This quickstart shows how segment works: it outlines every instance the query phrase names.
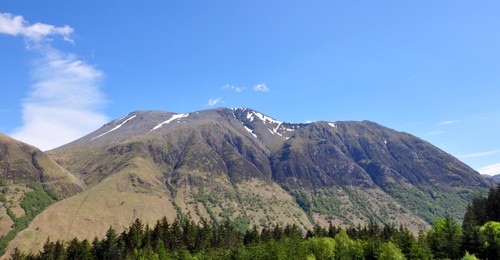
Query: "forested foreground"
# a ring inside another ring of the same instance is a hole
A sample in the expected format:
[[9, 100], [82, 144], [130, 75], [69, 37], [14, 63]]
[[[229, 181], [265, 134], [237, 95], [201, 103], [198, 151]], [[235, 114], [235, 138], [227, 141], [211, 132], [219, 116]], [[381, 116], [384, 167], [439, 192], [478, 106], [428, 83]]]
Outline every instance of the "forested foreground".
[[135, 220], [127, 230], [119, 234], [111, 227], [103, 239], [96, 238], [92, 241], [74, 239], [68, 242], [46, 240], [42, 251], [35, 255], [27, 255], [18, 249], [11, 255], [12, 259], [225, 259], [500, 259], [500, 186], [489, 191], [488, 197], [476, 198], [467, 209], [462, 225], [450, 217], [436, 220], [434, 225], [427, 233], [421, 232], [415, 237], [407, 228], [390, 225], [381, 226], [374, 222], [361, 226], [344, 229], [330, 225], [328, 229], [317, 226], [305, 235], [296, 225], [276, 225], [259, 230], [255, 227], [243, 232], [237, 229], [233, 223], [227, 220], [220, 223], [211, 223], [204, 221], [198, 224], [185, 218], [178, 219], [170, 223], [164, 218], [158, 221], [153, 227], [143, 224], [140, 219]]

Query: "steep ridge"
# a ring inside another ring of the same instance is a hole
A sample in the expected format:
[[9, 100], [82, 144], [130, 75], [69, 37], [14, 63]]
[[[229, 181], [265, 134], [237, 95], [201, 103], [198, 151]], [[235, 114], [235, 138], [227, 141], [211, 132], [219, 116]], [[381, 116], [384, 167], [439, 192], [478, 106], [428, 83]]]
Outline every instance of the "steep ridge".
[[483, 176], [491, 179], [497, 183], [500, 183], [500, 174], [496, 174], [498, 175], [489, 176], [491, 175], [483, 175]]
[[[138, 111], [104, 126], [100, 129], [74, 142], [49, 152], [52, 158], [85, 181], [88, 187], [86, 191], [50, 207], [42, 213], [11, 243], [10, 248], [17, 246], [37, 250], [50, 235], [51, 239], [66, 239], [74, 236], [91, 239], [97, 235], [102, 236], [110, 224], [120, 231], [138, 216], [150, 223], [166, 215], [171, 220], [177, 216], [188, 216], [197, 222], [203, 219], [217, 221], [227, 218], [235, 219], [242, 229], [250, 224], [255, 225], [274, 223], [295, 223], [305, 229], [312, 228], [311, 222], [294, 200], [282, 187], [272, 181], [272, 174], [269, 160], [270, 150], [257, 138], [246, 130], [241, 121], [236, 118], [231, 110], [223, 109], [196, 112], [186, 115], [157, 111]], [[51, 219], [60, 220], [55, 223]]]
[[316, 122], [308, 124], [284, 123], [254, 110], [244, 108], [232, 109], [221, 108], [184, 114], [161, 111], [137, 111], [107, 124], [87, 136], [49, 152], [49, 156], [67, 170], [85, 182], [87, 189], [82, 193], [52, 205], [34, 219], [28, 228], [16, 237], [8, 248], [17, 246], [33, 250], [41, 247], [49, 235], [52, 240], [76, 237], [91, 239], [95, 236], [102, 236], [110, 225], [121, 231], [135, 218], [139, 217], [150, 223], [161, 217], [188, 217], [196, 221], [203, 219], [219, 221], [225, 218], [234, 219], [241, 230], [250, 225], [263, 226], [270, 223], [295, 223], [305, 229], [316, 223], [326, 225], [330, 222], [343, 225], [351, 225], [373, 220], [407, 225], [413, 230], [427, 227], [434, 219], [448, 212], [458, 217], [462, 216], [469, 198], [490, 187], [492, 183], [458, 160], [426, 142], [408, 134], [395, 131], [371, 122]]
[[[284, 143], [282, 148], [272, 155], [274, 179], [278, 182], [306, 192], [310, 201], [317, 200], [323, 196], [317, 191], [332, 188], [337, 191], [353, 192], [348, 189], [357, 189], [360, 194], [349, 197], [359, 197], [353, 201], [358, 204], [368, 204], [362, 214], [353, 214], [332, 209], [316, 208], [320, 212], [335, 217], [349, 216], [350, 220], [358, 218], [364, 221], [372, 218], [378, 220], [397, 218], [397, 212], [409, 212], [430, 223], [437, 217], [442, 217], [447, 213], [460, 217], [469, 200], [481, 190], [492, 186], [492, 182], [482, 177], [472, 169], [448, 154], [426, 142], [409, 134], [397, 132], [372, 122], [317, 122], [300, 129], [295, 135]], [[375, 192], [390, 195], [389, 199], [382, 197], [378, 198], [382, 212], [370, 212], [377, 208], [369, 199], [367, 192]], [[332, 190], [326, 200], [332, 200]], [[401, 211], [395, 203], [406, 208]]]
[[0, 134], [0, 177], [7, 182], [13, 183], [16, 182], [40, 182], [44, 184], [48, 190], [59, 193], [60, 196], [67, 197], [82, 191], [83, 187], [81, 182], [63, 168], [49, 158], [45, 153], [34, 147], [11, 138], [1, 133]]
[[36, 214], [52, 203], [80, 192], [84, 190], [84, 183], [49, 158], [45, 153], [34, 147], [18, 141], [0, 133], [0, 251], [4, 250], [7, 243], [12, 238], [31, 221]]

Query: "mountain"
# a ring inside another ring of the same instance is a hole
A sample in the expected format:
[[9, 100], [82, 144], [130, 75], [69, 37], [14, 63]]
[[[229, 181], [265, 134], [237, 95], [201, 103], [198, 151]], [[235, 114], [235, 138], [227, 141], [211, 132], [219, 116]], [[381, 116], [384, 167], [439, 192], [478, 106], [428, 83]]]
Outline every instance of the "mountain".
[[484, 176], [491, 179], [496, 183], [500, 183], [500, 174], [496, 174], [498, 175], [492, 175], [494, 176], [488, 175], [482, 175]]
[[372, 122], [316, 122], [308, 124], [283, 123], [252, 109], [241, 108], [235, 109], [220, 108], [184, 114], [161, 111], [137, 111], [107, 124], [96, 131], [73, 142], [48, 152], [50, 158], [85, 183], [84, 191], [50, 206], [36, 217], [10, 244], [9, 248], [19, 247], [35, 250], [43, 245], [48, 235], [52, 239], [91, 238], [102, 235], [110, 225], [121, 231], [136, 217], [151, 223], [165, 215], [171, 220], [176, 217], [217, 221], [227, 218], [235, 220], [239, 228], [243, 229], [249, 225], [264, 226], [269, 223], [295, 223], [305, 229], [311, 229], [314, 224], [326, 225], [330, 222], [341, 225], [354, 225], [372, 220], [384, 223], [404, 224], [414, 231], [427, 228], [434, 218], [450, 213], [457, 218], [461, 218], [470, 199], [493, 185], [492, 181], [482, 177], [472, 169], [443, 151], [412, 135], [395, 131]]
[[84, 183], [49, 158], [45, 153], [34, 147], [18, 141], [0, 133], [0, 238], [0, 244], [4, 247], [6, 242], [8, 242], [7, 235], [12, 237], [37, 214], [50, 204], [56, 201], [74, 195], [84, 190]]

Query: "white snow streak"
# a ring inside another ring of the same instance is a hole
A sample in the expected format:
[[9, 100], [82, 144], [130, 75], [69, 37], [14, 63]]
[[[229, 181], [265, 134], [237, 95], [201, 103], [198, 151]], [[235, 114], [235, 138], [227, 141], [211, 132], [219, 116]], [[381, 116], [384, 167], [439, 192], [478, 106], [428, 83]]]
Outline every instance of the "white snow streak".
[[334, 123], [328, 123], [331, 127], [335, 128], [336, 127]]
[[253, 133], [253, 131], [249, 128], [246, 126], [244, 126], [245, 129], [255, 137], [257, 138], [257, 135]]
[[175, 120], [177, 120], [189, 116], [189, 114], [177, 114], [175, 115], [174, 115], [169, 119], [159, 124], [150, 130], [151, 131], [152, 131], [156, 130], [160, 128], [165, 124], [167, 124]]
[[281, 123], [282, 122], [280, 122], [277, 127], [273, 129], [273, 132], [280, 136], [281, 136], [283, 135], [278, 132], [276, 131], [278, 130], [281, 125], [282, 127]]
[[109, 133], [118, 129], [123, 125], [129, 121], [136, 117], [136, 115], [134, 115], [132, 116], [110, 130], [106, 132], [91, 139], [92, 140], [94, 140], [103, 136]]
[[248, 113], [247, 115], [247, 119], [249, 119], [252, 123], [254, 119], [254, 117], [252, 113]]
[[[252, 112], [252, 114], [253, 114], [263, 121], [265, 123], [267, 123], [267, 121], [272, 122], [270, 123], [282, 124], [282, 122], [276, 120], [270, 117], [269, 117], [257, 112]], [[247, 117], [248, 119], [248, 114]]]

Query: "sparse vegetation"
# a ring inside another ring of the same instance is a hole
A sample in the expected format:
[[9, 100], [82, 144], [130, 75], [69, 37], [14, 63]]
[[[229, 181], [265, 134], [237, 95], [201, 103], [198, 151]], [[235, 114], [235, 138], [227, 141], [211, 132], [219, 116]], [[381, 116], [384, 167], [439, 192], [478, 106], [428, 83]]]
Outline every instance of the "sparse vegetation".
[[39, 213], [55, 201], [43, 190], [43, 185], [40, 183], [29, 183], [25, 185], [33, 190], [32, 191], [26, 192], [23, 197], [20, 204], [25, 213], [22, 217], [18, 217], [14, 214], [10, 208], [7, 208], [7, 214], [10, 216], [14, 223], [12, 230], [4, 236], [0, 238], [0, 255], [4, 254], [7, 246], [8, 242], [14, 238], [16, 234], [27, 227], [32, 219]]
[[467, 202], [462, 196], [464, 196], [469, 199], [471, 193], [475, 194], [471, 191], [462, 191], [460, 196], [459, 194], [446, 193], [435, 188], [429, 188], [427, 193], [417, 189], [406, 189], [394, 186], [388, 188], [387, 192], [397, 200], [400, 204], [404, 205], [413, 212], [417, 212], [421, 217], [429, 223], [434, 223], [434, 218], [444, 218], [448, 214], [461, 217], [467, 206]]

